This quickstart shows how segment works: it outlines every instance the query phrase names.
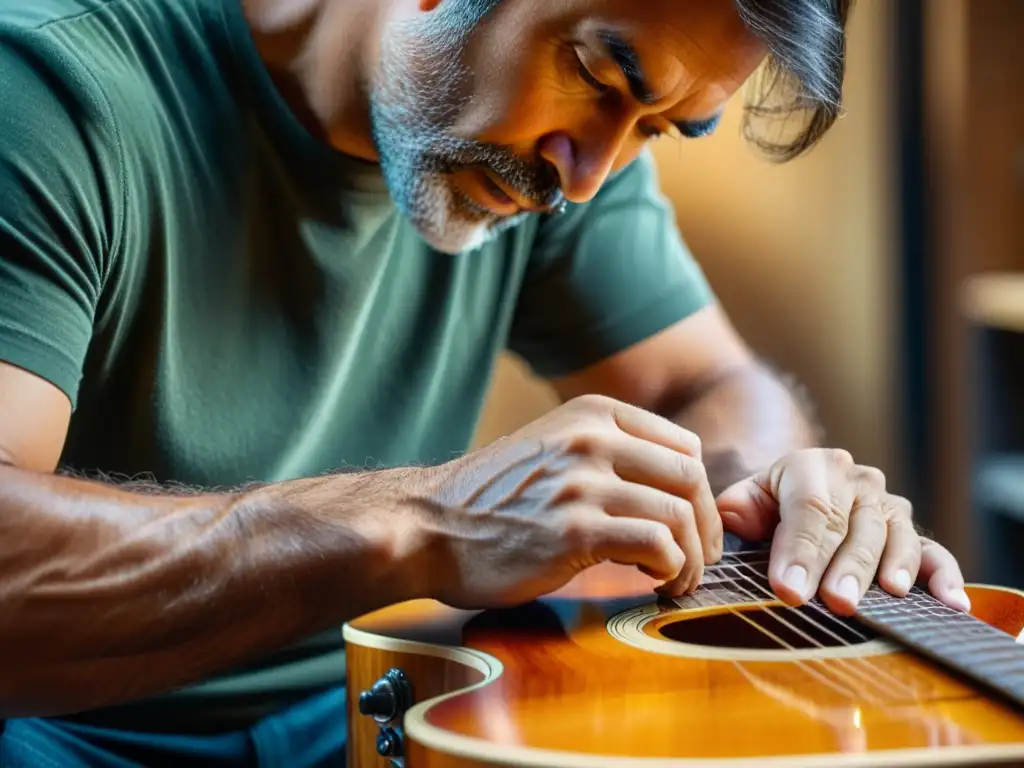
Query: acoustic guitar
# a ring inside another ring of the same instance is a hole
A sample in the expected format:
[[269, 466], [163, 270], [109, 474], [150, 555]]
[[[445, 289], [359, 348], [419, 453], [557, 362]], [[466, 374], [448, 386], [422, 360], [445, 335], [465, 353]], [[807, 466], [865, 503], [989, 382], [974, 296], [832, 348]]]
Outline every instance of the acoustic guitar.
[[613, 768], [730, 767], [1024, 765], [1024, 592], [971, 584], [971, 616], [948, 608], [917, 587], [903, 599], [872, 586], [853, 618], [837, 616], [816, 599], [795, 609], [780, 602], [768, 586], [765, 550], [732, 551], [707, 569], [700, 589], [678, 600], [663, 600], [653, 592], [654, 582], [633, 568], [605, 564], [586, 571], [560, 591], [527, 605], [502, 610], [462, 611], [431, 601], [412, 601], [371, 613], [345, 625], [348, 685], [348, 764], [353, 768], [394, 767], [532, 766]]

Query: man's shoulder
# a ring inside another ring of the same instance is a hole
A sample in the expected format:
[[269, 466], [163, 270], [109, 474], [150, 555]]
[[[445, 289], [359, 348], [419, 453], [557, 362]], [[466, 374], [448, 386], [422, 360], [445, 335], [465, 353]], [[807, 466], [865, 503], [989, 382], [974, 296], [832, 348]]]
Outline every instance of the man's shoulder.
[[55, 116], [45, 107], [46, 95], [54, 107], [66, 113], [95, 118], [89, 107], [104, 102], [103, 95], [113, 83], [100, 81], [94, 69], [117, 50], [117, 42], [102, 34], [102, 27], [112, 27], [111, 13], [125, 0], [8, 0], [0, 4], [0, 79], [12, 88], [18, 87], [35, 95], [34, 100], [25, 103], [20, 115], [22, 120], [32, 117], [34, 109], [39, 120], [52, 120]]
[[24, 32], [41, 31], [55, 23], [96, 12], [115, 0], [8, 0], [0, 5], [0, 31], [20, 31]]
[[195, 49], [209, 44], [208, 26], [220, 20], [217, 0], [3, 0], [0, 4], [0, 68], [12, 59], [29, 65], [56, 84], [70, 82], [79, 86], [92, 86], [107, 95], [127, 94], [135, 110], [145, 106], [144, 95], [138, 91], [149, 83], [154, 67], [161, 75], [180, 67], [181, 63], [196, 58], [201, 52], [180, 50], [186, 44]]
[[157, 153], [173, 155], [177, 137], [188, 133], [188, 121], [210, 121], [209, 111], [197, 108], [228, 89], [211, 77], [220, 67], [223, 14], [220, 0], [0, 0], [0, 94], [7, 99], [24, 92], [28, 98], [18, 98], [6, 114], [9, 131], [0, 131], [0, 157], [17, 150], [10, 131], [20, 132], [22, 144], [36, 135], [44, 136], [52, 124], [117, 164], [134, 168]]
[[95, 149], [115, 143], [107, 86], [95, 73], [92, 60], [94, 55], [88, 34], [67, 27], [102, 10], [114, 0], [9, 0], [0, 4], [0, 103], [4, 104], [3, 129], [0, 133], [0, 157], [8, 162], [36, 164], [47, 142], [89, 144]]

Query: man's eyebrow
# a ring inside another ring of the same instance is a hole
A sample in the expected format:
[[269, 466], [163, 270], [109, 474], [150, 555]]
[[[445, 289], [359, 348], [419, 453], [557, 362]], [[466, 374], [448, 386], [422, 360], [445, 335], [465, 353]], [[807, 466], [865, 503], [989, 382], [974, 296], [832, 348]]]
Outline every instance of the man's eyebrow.
[[617, 64], [626, 80], [632, 95], [639, 102], [646, 105], [654, 104], [658, 99], [646, 81], [644, 74], [641, 67], [639, 57], [635, 50], [622, 36], [619, 32], [609, 29], [603, 29], [598, 33], [598, 37], [604, 46], [609, 57]]
[[[626, 80], [632, 96], [639, 102], [646, 105], [655, 104], [659, 99], [647, 82], [640, 63], [639, 55], [629, 42], [618, 32], [612, 29], [603, 29], [598, 32], [598, 37], [604, 46], [609, 57], [617, 64]], [[699, 120], [678, 120], [673, 123], [685, 138], [698, 138], [712, 134], [722, 119], [720, 113], [708, 118]]]

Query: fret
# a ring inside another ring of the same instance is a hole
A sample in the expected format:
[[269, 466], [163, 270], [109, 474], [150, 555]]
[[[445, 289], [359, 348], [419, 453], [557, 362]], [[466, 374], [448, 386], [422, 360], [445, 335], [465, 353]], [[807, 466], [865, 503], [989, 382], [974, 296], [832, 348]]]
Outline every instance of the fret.
[[[859, 603], [856, 617], [864, 627], [902, 643], [910, 650], [1007, 697], [1018, 706], [1024, 707], [1024, 644], [1018, 644], [1015, 638], [967, 614], [947, 606], [916, 586], [903, 598], [894, 597], [876, 584], [870, 588]], [[768, 554], [765, 550], [739, 553], [726, 553], [719, 563], [706, 568], [703, 586], [716, 595], [706, 599], [699, 592], [685, 601], [697, 605], [731, 604], [752, 600], [771, 600], [775, 597], [767, 576]], [[798, 626], [809, 626], [817, 620], [796, 614], [785, 613], [786, 619]], [[835, 634], [865, 637], [851, 626], [834, 627]], [[832, 613], [816, 596], [809, 603], [817, 612]]]
[[915, 586], [906, 598], [895, 598], [874, 585], [859, 605], [856, 615], [865, 625], [902, 643], [912, 650], [990, 689], [1000, 693], [1024, 708], [1024, 645], [1018, 644], [1015, 638], [955, 609], [950, 608]]
[[1015, 652], [1015, 649], [1001, 650], [995, 653], [986, 652], [985, 656], [979, 661], [982, 663], [994, 663], [1011, 661], [1021, 663], [1019, 652]]

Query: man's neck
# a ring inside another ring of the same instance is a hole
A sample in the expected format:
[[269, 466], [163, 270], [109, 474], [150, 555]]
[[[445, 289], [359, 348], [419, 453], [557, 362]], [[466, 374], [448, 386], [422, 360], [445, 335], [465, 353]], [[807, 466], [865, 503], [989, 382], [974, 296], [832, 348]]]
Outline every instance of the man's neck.
[[376, 163], [377, 157], [370, 130], [368, 82], [377, 53], [376, 43], [388, 4], [385, 0], [240, 0], [258, 51], [283, 97], [309, 131], [343, 153]]

